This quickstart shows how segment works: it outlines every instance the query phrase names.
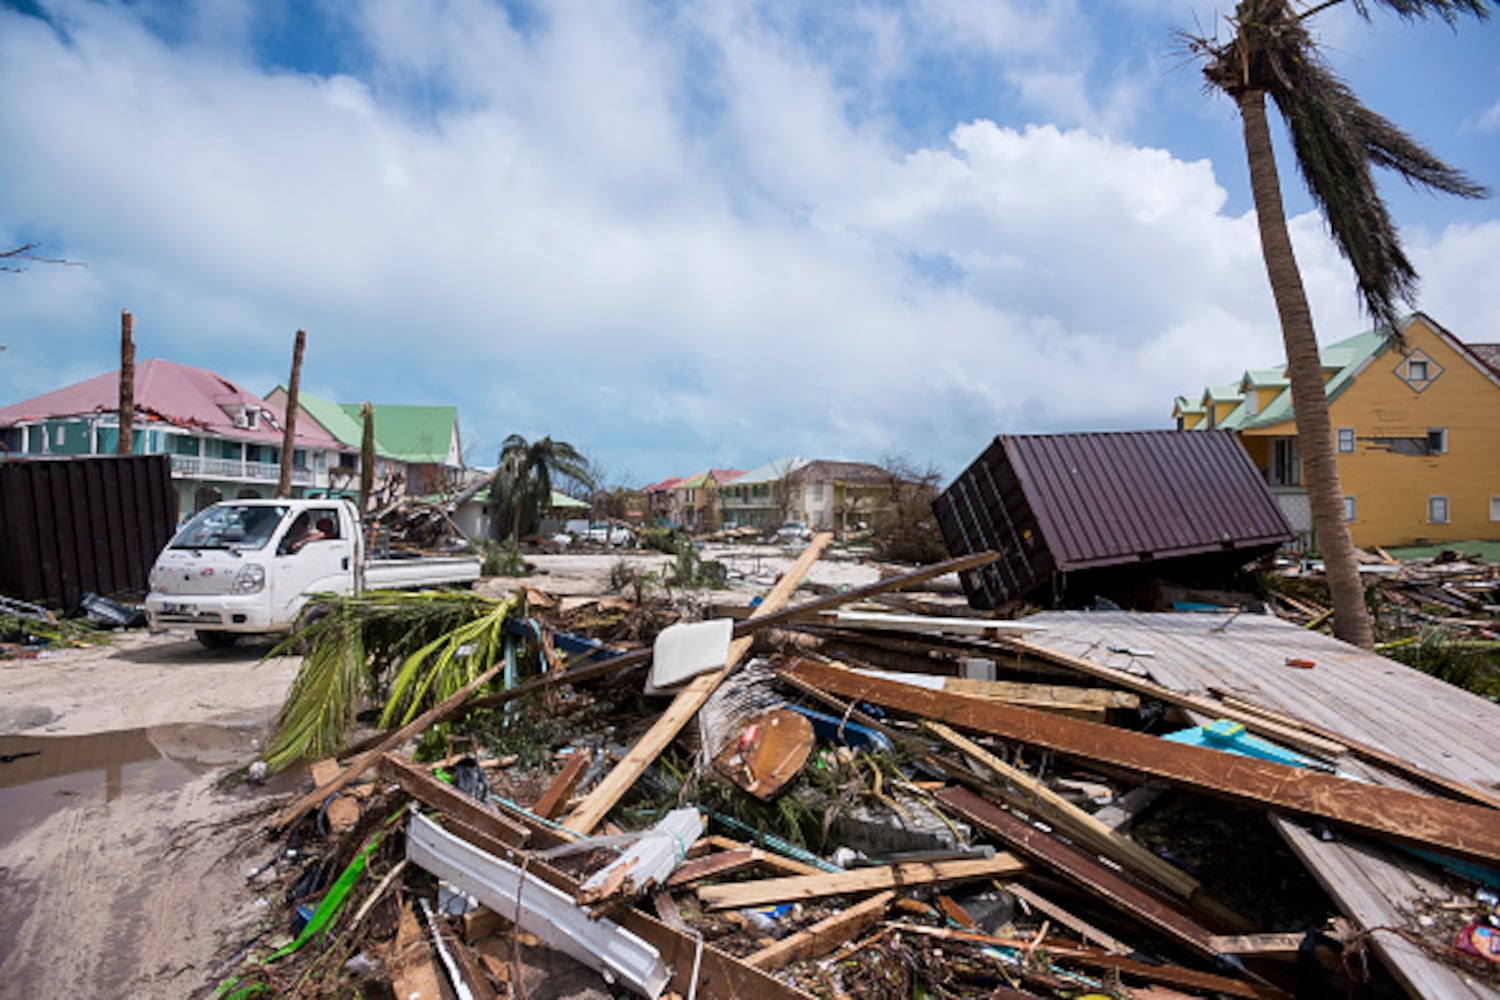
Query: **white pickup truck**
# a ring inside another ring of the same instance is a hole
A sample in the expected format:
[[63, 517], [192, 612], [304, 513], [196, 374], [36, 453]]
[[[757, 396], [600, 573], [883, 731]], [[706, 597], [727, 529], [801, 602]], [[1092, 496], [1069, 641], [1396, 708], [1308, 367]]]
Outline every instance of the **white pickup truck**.
[[311, 595], [322, 593], [351, 594], [370, 589], [399, 589], [470, 583], [479, 578], [481, 562], [475, 556], [368, 559], [355, 508], [348, 500], [314, 499], [228, 500], [205, 509], [188, 522], [159, 555], [150, 573], [146, 612], [150, 628], [191, 627], [205, 646], [216, 648], [232, 645], [240, 635], [290, 632]]

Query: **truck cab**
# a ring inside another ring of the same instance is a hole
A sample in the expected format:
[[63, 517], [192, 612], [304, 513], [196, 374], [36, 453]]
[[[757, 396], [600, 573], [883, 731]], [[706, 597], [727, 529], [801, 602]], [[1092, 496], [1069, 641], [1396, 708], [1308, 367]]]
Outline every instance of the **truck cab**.
[[186, 524], [160, 554], [150, 574], [146, 611], [151, 628], [192, 627], [206, 646], [228, 646], [240, 634], [288, 631], [312, 593], [345, 594], [355, 592], [362, 558], [362, 540], [353, 506], [346, 500], [230, 500], [208, 507]]

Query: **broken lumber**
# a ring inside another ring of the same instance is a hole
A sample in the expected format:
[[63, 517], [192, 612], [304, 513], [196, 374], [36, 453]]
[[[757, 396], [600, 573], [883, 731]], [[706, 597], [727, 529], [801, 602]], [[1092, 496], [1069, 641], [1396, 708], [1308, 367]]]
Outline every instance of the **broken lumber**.
[[[1149, 981], [1253, 1000], [1285, 1000], [1288, 995], [1277, 987], [1242, 981], [1212, 973], [1206, 973], [1176, 965], [1151, 964], [1089, 948], [1067, 946], [1048, 941], [1040, 946], [1049, 958], [1105, 970], [1117, 970], [1124, 975]], [[959, 930], [903, 924], [893, 924], [901, 930], [950, 941], [966, 941], [977, 945], [1009, 948], [1023, 951], [1033, 946], [1033, 941], [1014, 938], [1000, 938]]]
[[1091, 940], [1109, 952], [1125, 955], [1131, 954], [1135, 950], [1081, 918], [1023, 885], [1015, 881], [1004, 883], [1004, 889], [1018, 899], [1078, 933], [1086, 942]]
[[702, 818], [695, 807], [685, 807], [670, 811], [611, 863], [588, 878], [580, 888], [576, 898], [580, 905], [607, 907], [635, 898], [655, 887], [663, 885], [685, 859], [686, 845], [695, 841], [703, 832]]
[[[743, 636], [731, 644], [727, 661], [719, 670], [695, 677], [679, 692], [665, 712], [567, 818], [563, 825], [569, 829], [585, 835], [589, 834], [703, 705], [714, 690], [737, 666], [750, 650], [753, 640]], [[779, 612], [834, 537], [831, 531], [817, 534], [759, 606], [751, 621]]]
[[1215, 957], [1209, 942], [1211, 932], [1166, 899], [1160, 898], [1076, 848], [1046, 833], [966, 789], [950, 787], [935, 794], [939, 801], [1001, 841], [1063, 875], [1087, 891], [1103, 898], [1134, 916], [1142, 922], [1202, 955]]
[[926, 728], [1022, 791], [1022, 807], [1038, 807], [1042, 817], [1080, 844], [1116, 862], [1128, 870], [1144, 877], [1184, 899], [1190, 898], [1202, 888], [1196, 879], [1128, 838], [1095, 821], [1091, 815], [1058, 794], [1037, 778], [1007, 764], [985, 749], [942, 723], [926, 722]]
[[715, 886], [700, 887], [697, 892], [706, 909], [713, 910], [768, 905], [784, 902], [872, 892], [889, 889], [941, 884], [1014, 875], [1026, 867], [1010, 854], [1000, 853], [993, 858], [970, 859], [927, 863], [912, 862], [809, 876], [793, 876]]
[[561, 771], [533, 807], [533, 812], [546, 819], [553, 820], [563, 811], [582, 777], [592, 762], [592, 754], [587, 748], [581, 748], [570, 754]]
[[755, 848], [744, 847], [735, 850], [713, 853], [688, 861], [671, 874], [664, 884], [668, 888], [691, 883], [711, 876], [724, 874], [760, 864], [763, 858]]
[[[801, 614], [833, 608], [871, 596], [894, 591], [952, 572], [961, 573], [999, 560], [999, 552], [987, 551], [954, 558], [856, 588], [812, 599], [794, 607], [757, 615], [735, 624], [732, 634], [737, 638], [754, 635], [762, 630], [784, 624]], [[526, 694], [559, 684], [573, 684], [613, 675], [648, 662], [652, 656], [651, 648], [641, 648], [595, 663], [577, 665], [559, 673], [550, 673], [530, 680], [505, 691], [474, 699], [471, 703], [457, 707], [454, 712], [497, 707]], [[448, 721], [446, 716], [435, 721]], [[763, 603], [755, 611], [763, 611]]]
[[1319, 818], [1359, 832], [1493, 865], [1500, 862], [1500, 828], [1494, 810], [1386, 786], [1368, 784], [1323, 773], [1180, 744], [1102, 725], [943, 692], [924, 691], [871, 678], [840, 668], [799, 659], [782, 668], [824, 690], [890, 707], [911, 715], [935, 720], [1050, 749], [1072, 758], [1118, 767], [1245, 804]]
[[481, 803], [448, 784], [436, 780], [417, 766], [395, 754], [389, 753], [381, 757], [380, 768], [383, 775], [396, 783], [407, 793], [433, 807], [460, 818], [506, 843], [518, 847], [526, 845], [531, 838], [531, 831], [502, 814], [492, 805]]
[[752, 954], [744, 960], [747, 964], [767, 972], [775, 972], [791, 962], [817, 958], [867, 930], [882, 920], [896, 895], [895, 891], [887, 890], [840, 911], [814, 924]]

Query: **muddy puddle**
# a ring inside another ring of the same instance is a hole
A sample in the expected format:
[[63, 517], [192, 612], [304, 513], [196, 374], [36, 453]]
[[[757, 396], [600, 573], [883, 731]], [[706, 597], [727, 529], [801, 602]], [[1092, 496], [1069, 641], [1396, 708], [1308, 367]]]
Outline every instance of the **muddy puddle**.
[[0, 846], [12, 841], [20, 832], [54, 812], [70, 807], [112, 802], [123, 797], [169, 791], [209, 772], [224, 772], [252, 761], [264, 732], [264, 724], [238, 725], [176, 724], [82, 735], [60, 736], [0, 735]]

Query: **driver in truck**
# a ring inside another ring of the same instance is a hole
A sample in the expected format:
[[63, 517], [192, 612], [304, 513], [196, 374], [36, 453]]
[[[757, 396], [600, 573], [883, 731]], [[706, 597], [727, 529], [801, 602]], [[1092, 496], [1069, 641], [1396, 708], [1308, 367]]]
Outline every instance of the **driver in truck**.
[[285, 543], [285, 552], [296, 553], [310, 542], [332, 537], [332, 532], [323, 529], [331, 527], [331, 523], [325, 518], [319, 521], [316, 529], [312, 526], [310, 512], [305, 511], [298, 515], [289, 529]]

